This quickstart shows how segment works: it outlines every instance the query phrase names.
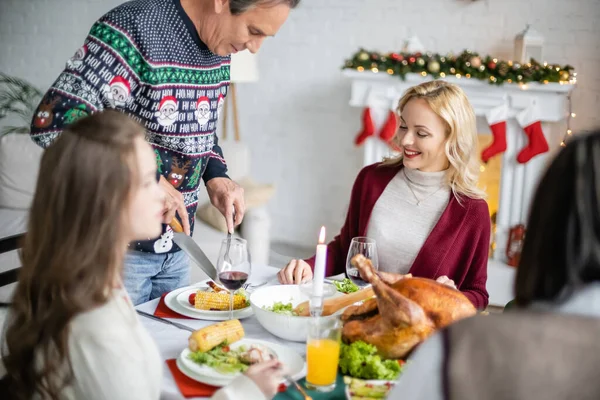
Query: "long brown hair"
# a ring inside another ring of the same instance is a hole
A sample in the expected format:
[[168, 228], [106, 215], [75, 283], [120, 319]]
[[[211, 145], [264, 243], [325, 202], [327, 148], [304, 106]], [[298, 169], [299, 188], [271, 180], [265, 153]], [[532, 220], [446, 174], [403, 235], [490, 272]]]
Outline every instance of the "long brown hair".
[[105, 111], [80, 120], [66, 129], [62, 134], [43, 154], [35, 194], [30, 212], [28, 229], [21, 254], [22, 265], [10, 312], [6, 337], [2, 351], [7, 374], [6, 379], [13, 398], [30, 399], [35, 393], [42, 398], [58, 399], [63, 388], [71, 382], [73, 375], [68, 349], [69, 337], [69, 323], [75, 316], [105, 303], [110, 295], [108, 288], [121, 271], [125, 249], [124, 243], [125, 209], [131, 194], [131, 189], [138, 178], [135, 164], [135, 139], [143, 135], [143, 128], [123, 114], [115, 111]]

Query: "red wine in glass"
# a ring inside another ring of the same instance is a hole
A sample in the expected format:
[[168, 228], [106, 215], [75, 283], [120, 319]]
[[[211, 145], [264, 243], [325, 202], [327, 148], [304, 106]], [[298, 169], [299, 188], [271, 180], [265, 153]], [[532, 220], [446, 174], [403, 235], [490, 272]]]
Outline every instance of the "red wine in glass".
[[353, 283], [360, 287], [364, 287], [370, 284], [368, 282], [364, 280], [363, 280], [357, 268], [350, 268], [348, 269], [347, 270], [347, 274]]
[[248, 278], [248, 274], [244, 272], [232, 271], [227, 271], [219, 274], [219, 280], [228, 290], [233, 291], [237, 290], [242, 287], [242, 285], [246, 282]]

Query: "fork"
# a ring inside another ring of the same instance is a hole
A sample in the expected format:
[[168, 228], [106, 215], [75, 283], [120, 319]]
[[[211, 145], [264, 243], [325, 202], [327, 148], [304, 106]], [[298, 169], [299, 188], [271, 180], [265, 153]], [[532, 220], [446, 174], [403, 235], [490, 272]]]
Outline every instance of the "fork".
[[247, 283], [242, 286], [242, 288], [246, 290], [250, 288], [256, 288], [264, 285], [268, 283], [268, 281], [267, 281], [256, 284], [248, 283]]

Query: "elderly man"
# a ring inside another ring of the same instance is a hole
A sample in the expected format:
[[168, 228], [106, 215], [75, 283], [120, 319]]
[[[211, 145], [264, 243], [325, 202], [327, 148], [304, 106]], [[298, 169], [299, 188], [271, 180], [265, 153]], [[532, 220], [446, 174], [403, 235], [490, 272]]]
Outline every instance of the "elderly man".
[[118, 109], [144, 125], [147, 130], [147, 139], [154, 149], [160, 175], [160, 183], [166, 193], [163, 234], [160, 238], [131, 244], [125, 267], [125, 285], [134, 303], [138, 304], [189, 283], [189, 260], [172, 240], [172, 230], [167, 224], [177, 215], [188, 235], [193, 229], [200, 179], [204, 181], [212, 204], [219, 209], [226, 219], [229, 231], [241, 222], [244, 215], [243, 190], [226, 175], [226, 164], [215, 133], [216, 125], [229, 86], [230, 54], [247, 49], [253, 53], [257, 52], [266, 38], [274, 35], [286, 20], [291, 9], [296, 7], [300, 0], [133, 0], [113, 9], [94, 24], [84, 43], [67, 62], [66, 68], [45, 95], [32, 121], [31, 134], [34, 141], [43, 147], [49, 146], [66, 125], [83, 116], [108, 108]]

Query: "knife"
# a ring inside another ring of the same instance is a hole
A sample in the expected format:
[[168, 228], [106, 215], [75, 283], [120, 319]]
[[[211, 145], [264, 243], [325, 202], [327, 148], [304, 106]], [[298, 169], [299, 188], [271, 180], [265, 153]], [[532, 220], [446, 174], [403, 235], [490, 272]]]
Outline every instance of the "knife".
[[175, 322], [159, 317], [153, 315], [140, 310], [136, 310], [138, 314], [157, 321], [171, 325], [183, 330], [186, 330], [191, 332], [195, 332], [196, 330], [188, 326]]
[[195, 241], [189, 236], [185, 234], [182, 226], [178, 220], [174, 217], [169, 225], [173, 230], [173, 240], [213, 281], [218, 282], [217, 271], [215, 267]]

